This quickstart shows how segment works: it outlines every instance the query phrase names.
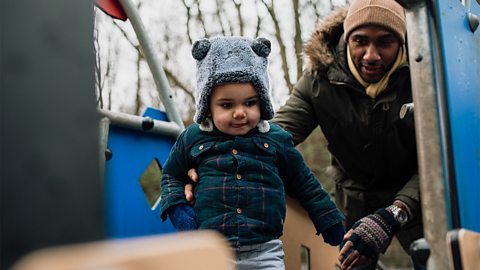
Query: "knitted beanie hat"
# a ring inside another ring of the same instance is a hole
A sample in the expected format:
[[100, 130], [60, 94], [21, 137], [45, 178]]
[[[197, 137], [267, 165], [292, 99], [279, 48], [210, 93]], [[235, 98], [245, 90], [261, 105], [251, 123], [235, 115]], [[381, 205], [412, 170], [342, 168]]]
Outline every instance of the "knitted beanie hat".
[[401, 44], [405, 44], [406, 24], [405, 14], [403, 7], [394, 0], [354, 0], [350, 5], [344, 24], [344, 37], [346, 41], [353, 30], [361, 26], [371, 24], [382, 26], [394, 32], [399, 37]]
[[192, 55], [197, 61], [197, 81], [196, 104], [196, 112], [193, 120], [201, 126], [212, 122], [209, 118], [210, 111], [209, 106], [209, 101], [212, 91], [215, 86], [229, 83], [252, 83], [259, 95], [261, 110], [261, 120], [269, 120], [273, 118], [274, 113], [269, 94], [268, 62], [267, 57], [270, 53], [271, 49], [270, 41], [264, 38], [251, 39], [242, 37], [214, 37], [216, 38], [198, 40], [194, 42], [192, 49]]

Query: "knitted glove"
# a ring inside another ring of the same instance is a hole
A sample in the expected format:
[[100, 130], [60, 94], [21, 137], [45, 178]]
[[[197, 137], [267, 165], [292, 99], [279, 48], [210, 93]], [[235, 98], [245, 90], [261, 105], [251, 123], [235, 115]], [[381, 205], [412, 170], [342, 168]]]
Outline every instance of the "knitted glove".
[[177, 231], [184, 231], [197, 229], [196, 219], [196, 215], [193, 209], [190, 205], [186, 204], [180, 204], [169, 207], [167, 210], [167, 213], [172, 224]]
[[373, 258], [379, 254], [385, 252], [393, 237], [400, 230], [401, 226], [399, 222], [395, 220], [392, 213], [383, 208], [381, 208], [374, 213], [363, 218], [356, 222], [352, 228], [353, 232], [351, 236], [348, 240], [352, 242], [353, 244], [352, 250], [357, 250], [359, 254], [369, 258]]
[[323, 238], [325, 243], [327, 243], [333, 246], [335, 246], [339, 245], [342, 241], [345, 231], [343, 226], [341, 222], [336, 224], [335, 224], [328, 228], [324, 231], [322, 233]]

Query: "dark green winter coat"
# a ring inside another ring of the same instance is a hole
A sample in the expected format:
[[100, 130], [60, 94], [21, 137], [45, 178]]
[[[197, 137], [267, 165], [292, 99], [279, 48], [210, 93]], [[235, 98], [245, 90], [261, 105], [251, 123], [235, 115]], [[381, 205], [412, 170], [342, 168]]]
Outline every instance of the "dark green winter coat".
[[330, 197], [307, 167], [300, 153], [294, 148], [291, 135], [277, 125], [271, 124], [269, 133], [260, 133], [256, 128], [242, 136], [229, 136], [215, 129], [211, 132], [201, 131], [196, 123], [188, 127], [178, 138], [163, 168], [161, 183], [162, 190], [160, 204], [161, 217], [165, 221], [167, 208], [177, 204], [185, 203], [184, 186], [189, 180], [186, 172], [191, 168], [197, 168], [199, 180], [194, 193], [196, 199], [194, 208], [197, 215], [197, 222], [200, 229], [212, 229], [223, 233], [233, 246], [240, 246], [266, 242], [282, 235], [286, 211], [285, 193], [298, 200], [308, 213], [318, 233], [322, 233], [327, 228], [342, 221], [344, 217]]
[[319, 24], [305, 48], [305, 53], [309, 61], [307, 69], [296, 85], [286, 104], [280, 108], [273, 121], [282, 126], [293, 135], [295, 144], [302, 142], [316, 127], [320, 127], [328, 142], [328, 149], [332, 157], [332, 165], [327, 169], [336, 184], [336, 202], [346, 215], [346, 225], [349, 229], [355, 221], [373, 212], [379, 208], [389, 206], [396, 198], [404, 201], [414, 209], [417, 218], [407, 224], [399, 235], [405, 249], [412, 240], [420, 237], [422, 233], [421, 224], [419, 186], [414, 126], [412, 115], [401, 120], [399, 114], [402, 105], [412, 101], [409, 67], [405, 64], [392, 74], [386, 90], [380, 93], [375, 99], [366, 94], [364, 87], [358, 83], [349, 70], [346, 57], [346, 42], [344, 41], [342, 24], [347, 10], [340, 10]]

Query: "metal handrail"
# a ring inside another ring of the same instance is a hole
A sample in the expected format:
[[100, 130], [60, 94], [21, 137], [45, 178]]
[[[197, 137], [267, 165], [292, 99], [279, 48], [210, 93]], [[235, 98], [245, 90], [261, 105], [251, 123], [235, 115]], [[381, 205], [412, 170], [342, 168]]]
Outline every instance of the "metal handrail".
[[100, 115], [109, 119], [109, 124], [113, 126], [123, 127], [127, 128], [146, 132], [161, 135], [170, 136], [175, 138], [182, 132], [183, 128], [179, 127], [176, 123], [157, 120], [147, 117], [138, 116], [119, 112], [114, 112], [107, 110], [101, 109], [97, 109]]
[[137, 9], [130, 0], [119, 0], [119, 1], [128, 17], [137, 36], [138, 40], [151, 71], [161, 100], [165, 108], [168, 118], [175, 123], [182, 129], [184, 129], [184, 124], [174, 104], [172, 92], [159, 58], [153, 48], [153, 44], [148, 36]]

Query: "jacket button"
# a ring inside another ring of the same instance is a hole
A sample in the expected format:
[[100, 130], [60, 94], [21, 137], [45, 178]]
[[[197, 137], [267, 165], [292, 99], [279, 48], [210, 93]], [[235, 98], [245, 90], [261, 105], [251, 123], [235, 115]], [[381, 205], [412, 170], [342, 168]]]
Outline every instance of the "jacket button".
[[238, 152], [236, 149], [233, 149], [232, 152], [232, 154], [236, 155]]
[[204, 145], [201, 145], [197, 148], [200, 150], [202, 150], [204, 147]]
[[241, 208], [237, 208], [236, 210], [237, 214], [241, 214], [242, 213], [242, 209]]
[[241, 180], [242, 178], [243, 177], [239, 174], [236, 175], [237, 180]]
[[264, 143], [263, 145], [266, 149], [267, 147], [268, 149], [269, 145], [268, 143]]
[[390, 107], [389, 103], [383, 103], [382, 108], [383, 111], [387, 111], [391, 108]]

